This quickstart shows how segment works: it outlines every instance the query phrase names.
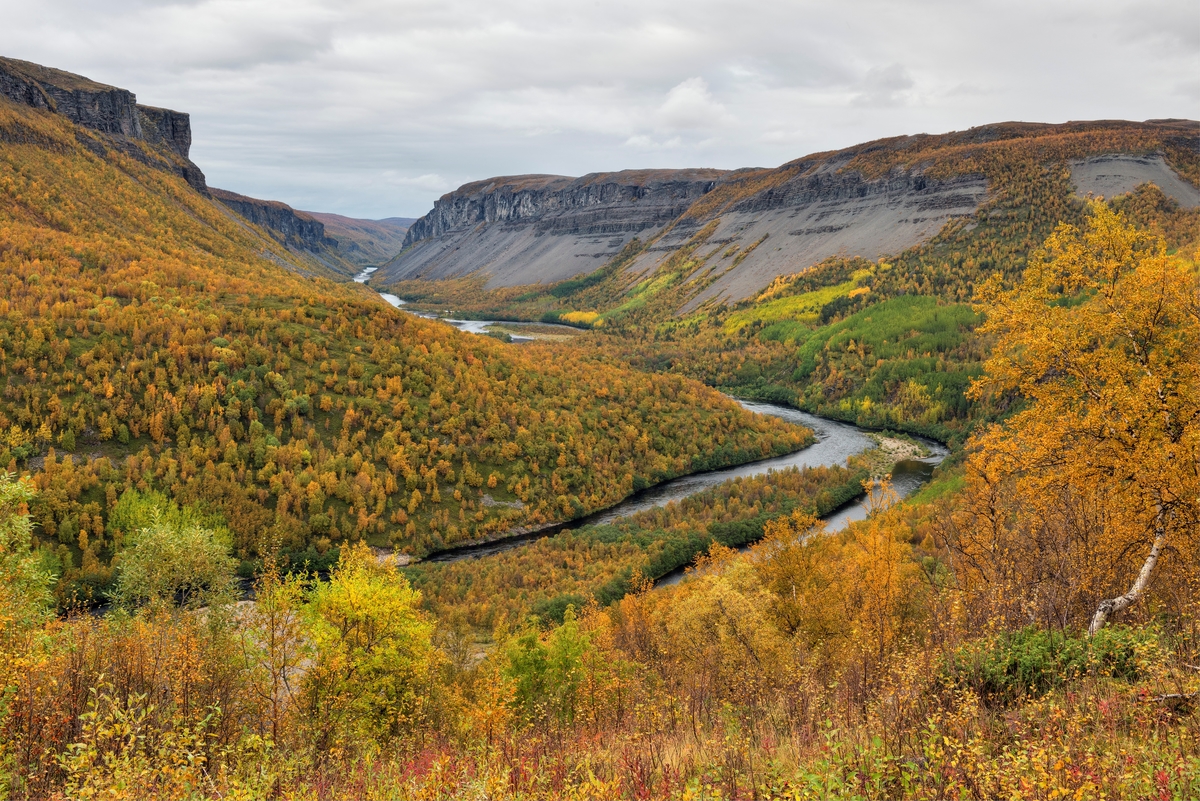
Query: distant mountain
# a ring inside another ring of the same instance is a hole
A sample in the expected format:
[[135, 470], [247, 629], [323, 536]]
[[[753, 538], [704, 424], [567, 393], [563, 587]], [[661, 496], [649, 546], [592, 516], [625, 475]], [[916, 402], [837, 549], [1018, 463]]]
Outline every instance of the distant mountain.
[[380, 282], [482, 275], [488, 288], [558, 282], [603, 266], [635, 235], [647, 248], [622, 270], [630, 277], [652, 273], [688, 247], [690, 266], [678, 294], [684, 312], [709, 300], [732, 303], [755, 295], [778, 277], [795, 274], [830, 257], [877, 259], [906, 252], [957, 225], [969, 232], [988, 208], [1023, 218], [1051, 216], [1049, 206], [1033, 210], [1031, 205], [1061, 204], [1070, 193], [1113, 196], [1150, 181], [1185, 208], [1200, 205], [1200, 123], [1184, 120], [1154, 120], [1143, 123], [1112, 121], [1049, 124], [1001, 123], [948, 134], [897, 137], [805, 157], [773, 169], [646, 171], [592, 175], [577, 179], [554, 176], [501, 177], [470, 183], [436, 201], [434, 209], [411, 226], [403, 253], [381, 270]]
[[714, 187], [725, 173], [718, 170], [641, 170], [594, 174], [577, 178], [547, 175], [532, 175], [498, 178], [468, 184], [438, 200], [433, 210], [409, 228], [403, 254], [384, 266], [376, 280], [382, 282], [413, 278], [442, 279], [479, 271], [490, 277], [489, 287], [564, 280], [582, 272], [591, 272], [617, 254], [633, 237], [654, 237]]
[[406, 235], [410, 227], [416, 220], [412, 218], [392, 217], [379, 220], [356, 219], [335, 214], [308, 211], [302, 213], [324, 224], [326, 234], [338, 241], [338, 252], [343, 258], [359, 267], [379, 266], [396, 256], [403, 248]]

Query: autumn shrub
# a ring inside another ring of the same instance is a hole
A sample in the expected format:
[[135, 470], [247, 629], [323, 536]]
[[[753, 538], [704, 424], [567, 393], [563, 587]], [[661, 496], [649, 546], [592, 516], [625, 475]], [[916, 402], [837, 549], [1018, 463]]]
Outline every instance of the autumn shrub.
[[[165, 727], [154, 725], [155, 708], [145, 694], [119, 700], [110, 694], [110, 688], [93, 686], [87, 709], [80, 717], [80, 737], [70, 745], [61, 758], [65, 796], [74, 799], [104, 799], [111, 801], [151, 798], [176, 799], [212, 796], [255, 797], [270, 792], [272, 771], [240, 771], [251, 763], [265, 763], [272, 758], [269, 742], [253, 737], [238, 740], [232, 748], [220, 749], [218, 760], [213, 760], [215, 742], [209, 729], [221, 714], [220, 708], [211, 707], [197, 723], [176, 717]], [[227, 775], [231, 768], [239, 774], [232, 783]]]
[[361, 748], [370, 749], [424, 732], [433, 700], [439, 657], [432, 645], [433, 624], [419, 608], [420, 597], [390, 563], [380, 563], [371, 550], [364, 545], [345, 549], [329, 580], [314, 587], [305, 607], [306, 633], [312, 648], [311, 663], [303, 673], [302, 720], [317, 761], [323, 761], [330, 751], [344, 753]]
[[118, 576], [113, 597], [120, 603], [132, 606], [155, 602], [178, 603], [185, 606], [200, 606], [232, 595], [236, 560], [228, 554], [229, 544], [220, 541], [211, 530], [196, 524], [173, 525], [155, 516], [151, 517], [148, 525], [130, 532], [124, 548], [118, 555]]
[[587, 633], [582, 631], [572, 606], [565, 609], [563, 622], [554, 628], [544, 641], [537, 629], [529, 629], [514, 637], [505, 650], [505, 662], [501, 673], [513, 686], [512, 704], [524, 720], [531, 722], [547, 719], [563, 726], [574, 721], [583, 673], [584, 654], [592, 647]]

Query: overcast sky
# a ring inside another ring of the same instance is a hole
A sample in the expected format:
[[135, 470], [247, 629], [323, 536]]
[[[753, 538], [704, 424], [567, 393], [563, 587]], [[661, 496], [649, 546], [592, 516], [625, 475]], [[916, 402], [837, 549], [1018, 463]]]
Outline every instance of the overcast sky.
[[573, 2], [569, 0], [444, 0], [440, 2], [385, 2], [381, 0], [103, 0], [0, 0], [0, 54], [55, 66], [131, 90], [141, 102], [191, 112], [193, 155], [212, 185], [309, 209], [369, 218], [423, 215], [440, 195], [468, 181], [497, 175], [540, 172], [573, 175], [627, 168], [773, 166], [807, 154], [886, 136], [961, 129], [1002, 120], [1200, 118], [1200, 9], [1195, 0], [1048, 0], [867, 2], [812, 0]]

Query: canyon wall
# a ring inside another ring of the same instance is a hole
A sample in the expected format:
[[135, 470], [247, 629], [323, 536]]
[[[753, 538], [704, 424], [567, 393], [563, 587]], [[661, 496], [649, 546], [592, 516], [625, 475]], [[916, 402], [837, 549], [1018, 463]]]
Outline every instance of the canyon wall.
[[[206, 194], [207, 188], [203, 172], [189, 158], [191, 140], [190, 117], [186, 113], [137, 104], [135, 93], [96, 82], [75, 74], [16, 59], [0, 58], [0, 96], [17, 103], [63, 116], [78, 125], [105, 136], [106, 143], [138, 160], [170, 169], [181, 176], [198, 191]], [[165, 158], [154, 160], [133, 143], [141, 141], [149, 144]]]
[[382, 268], [376, 280], [381, 283], [412, 278], [441, 279], [482, 272], [492, 287], [558, 281], [597, 269], [619, 252], [635, 235], [645, 240], [655, 237], [716, 185], [725, 172], [717, 170], [642, 170], [588, 175], [580, 178], [534, 175], [497, 178], [468, 184], [438, 200], [432, 211], [409, 227], [402, 253]]

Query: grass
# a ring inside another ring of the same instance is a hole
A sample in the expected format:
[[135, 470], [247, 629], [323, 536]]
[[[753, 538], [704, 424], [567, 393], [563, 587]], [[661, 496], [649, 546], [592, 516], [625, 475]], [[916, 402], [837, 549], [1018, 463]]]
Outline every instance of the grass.
[[839, 297], [848, 295], [860, 285], [857, 277], [845, 282], [796, 295], [774, 299], [731, 314], [725, 322], [724, 329], [727, 334], [734, 334], [757, 321], [768, 323], [783, 321], [795, 321], [807, 324], [815, 323], [822, 307]]

